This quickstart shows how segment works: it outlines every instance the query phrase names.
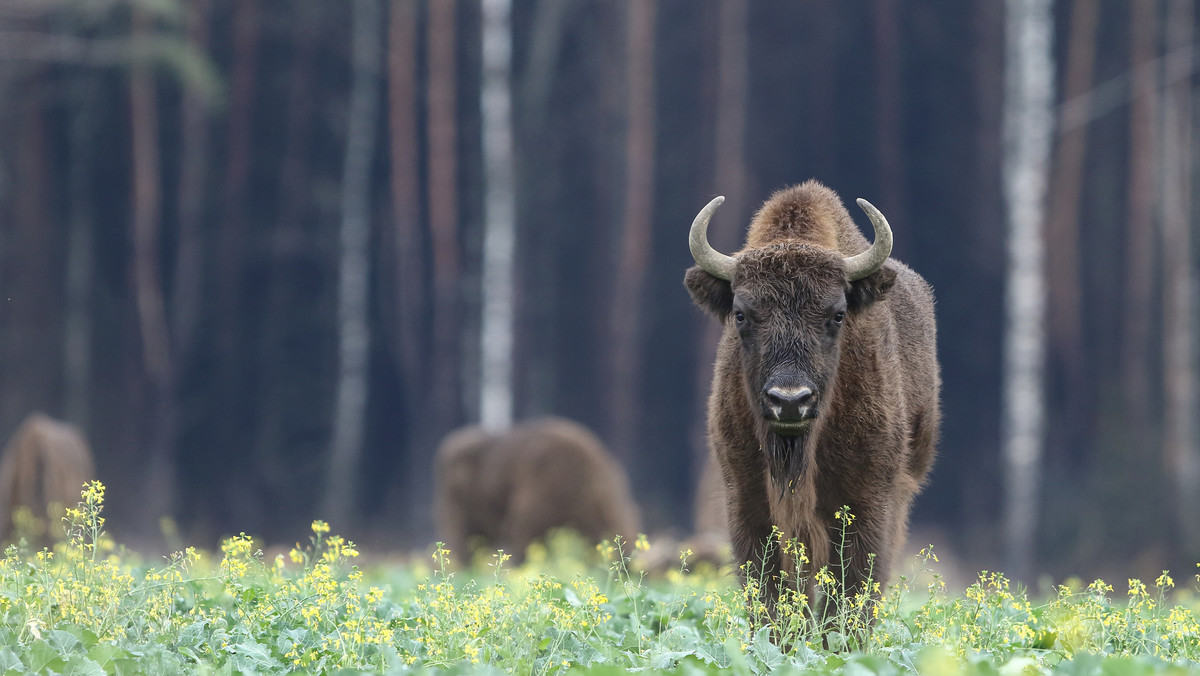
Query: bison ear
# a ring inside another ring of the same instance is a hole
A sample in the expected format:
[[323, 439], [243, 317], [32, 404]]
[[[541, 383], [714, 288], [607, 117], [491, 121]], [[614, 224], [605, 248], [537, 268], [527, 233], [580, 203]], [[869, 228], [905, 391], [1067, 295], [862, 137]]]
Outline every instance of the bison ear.
[[874, 303], [884, 298], [888, 292], [895, 284], [897, 273], [893, 267], [885, 265], [876, 272], [862, 279], [850, 283], [850, 289], [847, 295], [847, 310], [853, 313], [867, 309]]
[[695, 304], [723, 322], [732, 310], [733, 294], [730, 282], [720, 279], [705, 271], [697, 265], [687, 269], [684, 282]]

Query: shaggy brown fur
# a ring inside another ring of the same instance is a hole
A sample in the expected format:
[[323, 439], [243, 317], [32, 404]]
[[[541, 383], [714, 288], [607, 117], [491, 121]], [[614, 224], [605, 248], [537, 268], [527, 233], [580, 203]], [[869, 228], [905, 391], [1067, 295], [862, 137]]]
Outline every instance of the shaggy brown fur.
[[62, 516], [61, 508], [74, 506], [79, 502], [82, 485], [95, 478], [93, 458], [89, 447], [79, 431], [72, 425], [55, 420], [41, 413], [32, 413], [22, 422], [5, 448], [0, 463], [0, 538], [6, 540], [12, 533], [14, 510], [22, 506], [29, 508], [35, 517], [48, 520], [53, 534]]
[[[721, 280], [693, 265], [684, 281], [695, 302], [724, 323], [709, 406], [710, 444], [719, 462], [726, 490], [729, 531], [735, 562], [751, 561], [772, 579], [795, 564], [767, 546], [773, 525], [804, 544], [812, 563], [806, 566], [812, 600], [812, 573], [827, 564], [836, 579], [845, 579], [852, 595], [868, 576], [886, 584], [896, 555], [906, 540], [909, 508], [932, 463], [940, 421], [938, 373], [932, 291], [924, 280], [901, 263], [890, 259], [876, 273], [855, 282], [848, 281], [842, 259], [869, 247], [835, 193], [813, 180], [775, 193], [753, 218], [731, 282]], [[773, 424], [766, 412], [768, 387], [811, 388], [815, 416], [787, 430]], [[855, 516], [844, 554], [845, 570], [833, 547], [841, 533], [833, 514], [846, 504]]]
[[638, 534], [639, 516], [625, 472], [596, 436], [580, 425], [564, 419], [551, 418], [521, 423], [504, 435], [494, 436], [475, 426], [459, 429], [446, 437], [437, 450], [435, 464], [435, 516], [440, 536], [461, 560], [469, 562], [473, 551], [503, 549], [519, 563], [531, 542], [545, 535], [551, 528], [572, 527], [592, 543], [620, 535], [628, 541]]

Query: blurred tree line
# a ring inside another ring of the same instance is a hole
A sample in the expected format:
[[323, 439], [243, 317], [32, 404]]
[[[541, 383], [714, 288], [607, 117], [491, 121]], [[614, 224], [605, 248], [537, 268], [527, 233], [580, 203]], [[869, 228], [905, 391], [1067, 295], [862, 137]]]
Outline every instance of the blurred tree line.
[[[42, 410], [82, 426], [94, 447], [118, 535], [155, 538], [164, 513], [197, 539], [239, 530], [290, 540], [314, 517], [344, 520], [339, 532], [416, 547], [430, 541], [431, 454], [442, 434], [480, 417], [480, 315], [486, 191], [480, 95], [483, 78], [481, 3], [467, 0], [0, 0], [0, 434], [8, 435], [28, 411]], [[650, 528], [689, 528], [694, 485], [704, 459], [703, 418], [717, 328], [692, 307], [680, 279], [691, 261], [685, 241], [690, 218], [715, 193], [729, 197], [709, 236], [720, 250], [735, 251], [752, 212], [773, 190], [815, 176], [849, 199], [865, 196], [885, 212], [895, 231], [895, 255], [930, 280], [937, 294], [945, 412], [940, 457], [913, 520], [944, 529], [953, 545], [984, 563], [1001, 554], [995, 534], [1005, 499], [1000, 446], [1005, 230], [1001, 184], [1005, 9], [999, 1], [512, 0], [510, 17], [515, 251], [512, 402], [516, 418], [554, 413], [595, 428], [626, 465]], [[1181, 458], [1194, 456], [1193, 406], [1173, 415], [1171, 387], [1193, 387], [1192, 344], [1170, 353], [1168, 335], [1189, 334], [1195, 308], [1168, 272], [1194, 268], [1192, 174], [1165, 197], [1163, 152], [1193, 158], [1194, 107], [1163, 104], [1193, 97], [1192, 2], [1060, 0], [1053, 4], [1056, 122], [1045, 232], [1047, 288], [1044, 452], [1034, 489], [1041, 496], [1035, 540], [1040, 571], [1083, 572], [1110, 560], [1179, 566], [1200, 556], [1191, 519], [1174, 506]], [[1165, 218], [1174, 212], [1184, 237], [1166, 240]], [[1166, 136], [1166, 110], [1185, 136]]]

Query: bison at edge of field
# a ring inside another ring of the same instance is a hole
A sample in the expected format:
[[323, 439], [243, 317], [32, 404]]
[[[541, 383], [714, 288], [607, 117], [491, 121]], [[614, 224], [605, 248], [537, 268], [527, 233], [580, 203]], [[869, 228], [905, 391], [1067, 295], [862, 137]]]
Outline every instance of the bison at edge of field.
[[523, 422], [505, 433], [493, 434], [476, 425], [453, 431], [440, 443], [435, 456], [434, 514], [438, 533], [460, 562], [469, 563], [475, 553], [502, 549], [521, 563], [529, 544], [556, 528], [572, 528], [593, 544], [620, 534], [627, 543], [637, 536], [640, 516], [624, 469], [593, 433], [577, 423], [558, 417]]
[[[51, 532], [63, 533], [59, 527], [63, 508], [74, 507], [79, 501], [83, 484], [95, 478], [94, 462], [90, 448], [81, 433], [75, 426], [36, 412], [28, 415], [13, 434], [0, 457], [0, 541], [8, 539], [13, 533], [13, 513], [20, 507], [28, 508], [33, 516], [49, 526]], [[52, 537], [41, 544], [52, 542]]]
[[[794, 569], [796, 563], [770, 543], [773, 526], [804, 544], [810, 563], [806, 566], [808, 599], [816, 599], [812, 574], [827, 564], [836, 580], [846, 580], [846, 595], [856, 594], [868, 577], [886, 584], [895, 557], [906, 539], [909, 508], [932, 464], [940, 422], [939, 389], [932, 290], [918, 274], [891, 258], [891, 232], [884, 216], [864, 199], [858, 201], [875, 228], [875, 243], [869, 245], [834, 192], [814, 180], [776, 192], [752, 218], [744, 249], [731, 256], [717, 252], [707, 241], [707, 224], [724, 198], [715, 198], [694, 219], [689, 238], [696, 264], [685, 274], [685, 285], [695, 303], [723, 323], [708, 414], [709, 439], [724, 480], [729, 533], [735, 562], [751, 561], [767, 579], [780, 580], [780, 570]], [[836, 551], [842, 528], [835, 515], [844, 504], [855, 515], [843, 553]], [[764, 584], [765, 599], [771, 608], [778, 590]]]

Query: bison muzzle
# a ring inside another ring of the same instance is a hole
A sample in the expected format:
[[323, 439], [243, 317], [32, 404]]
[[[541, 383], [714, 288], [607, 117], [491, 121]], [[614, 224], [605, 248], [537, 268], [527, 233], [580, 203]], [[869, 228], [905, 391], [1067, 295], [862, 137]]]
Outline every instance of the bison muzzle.
[[[891, 258], [891, 232], [885, 217], [865, 200], [857, 201], [874, 225], [875, 241], [869, 245], [834, 192], [813, 180], [775, 193], [753, 217], [743, 250], [731, 256], [717, 252], [707, 243], [707, 224], [724, 198], [716, 198], [697, 215], [690, 232], [691, 251], [697, 264], [686, 271], [685, 284], [696, 304], [723, 323], [708, 413], [709, 440], [725, 483], [730, 538], [735, 562], [752, 562], [754, 572], [778, 580], [780, 571], [796, 567], [772, 542], [772, 526], [803, 544], [812, 563], [799, 573], [814, 598], [813, 574], [825, 565], [854, 595], [868, 578], [886, 583], [895, 557], [906, 539], [909, 508], [932, 463], [940, 419], [933, 299], [930, 287], [918, 274]], [[845, 505], [856, 517], [841, 551], [842, 526], [834, 516]]]

